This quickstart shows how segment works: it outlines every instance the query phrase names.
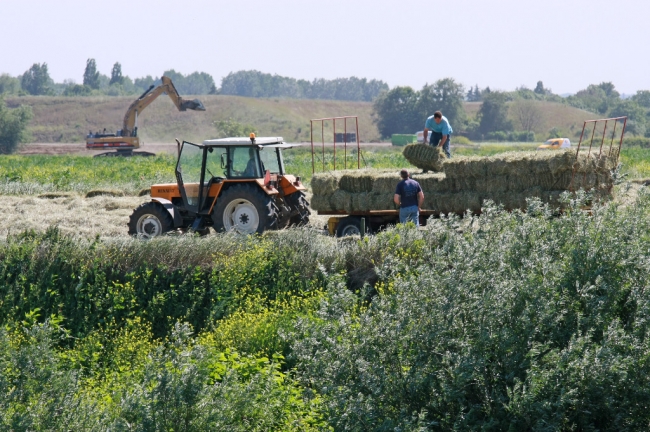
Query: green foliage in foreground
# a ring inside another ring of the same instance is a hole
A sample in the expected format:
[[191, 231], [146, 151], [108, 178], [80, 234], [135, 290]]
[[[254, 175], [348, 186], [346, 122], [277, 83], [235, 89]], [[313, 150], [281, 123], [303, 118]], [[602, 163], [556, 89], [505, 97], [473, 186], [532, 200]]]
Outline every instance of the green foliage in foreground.
[[[0, 244], [3, 266], [0, 282], [5, 290], [0, 335], [0, 428], [14, 430], [112, 429], [117, 430], [403, 430], [643, 430], [650, 421], [649, 264], [650, 252], [650, 194], [643, 189], [636, 201], [623, 208], [612, 204], [583, 213], [584, 196], [579, 196], [561, 217], [533, 200], [526, 214], [487, 208], [481, 217], [435, 219], [422, 231], [404, 225], [362, 240], [337, 240], [306, 230], [292, 230], [260, 237], [217, 236], [169, 238], [151, 242], [90, 242], [58, 236], [54, 230], [42, 235], [26, 234]], [[160, 295], [174, 297], [173, 306], [188, 313], [171, 318], [158, 330]], [[173, 322], [193, 314], [211, 317], [200, 327]], [[158, 286], [141, 298], [131, 293], [138, 277], [146, 281], [137, 290]], [[216, 308], [227, 313], [210, 315]]]

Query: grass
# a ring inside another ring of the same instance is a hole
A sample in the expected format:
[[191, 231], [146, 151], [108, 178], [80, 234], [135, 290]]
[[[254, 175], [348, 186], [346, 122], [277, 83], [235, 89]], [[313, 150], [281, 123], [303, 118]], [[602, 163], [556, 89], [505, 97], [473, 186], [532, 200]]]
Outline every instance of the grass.
[[[577, 139], [581, 132], [584, 121], [602, 117], [600, 115], [576, 108], [568, 105], [555, 102], [543, 101], [536, 101], [537, 107], [539, 108], [542, 118], [539, 124], [533, 131], [537, 134], [539, 139], [545, 139], [550, 129], [557, 128], [570, 138]], [[465, 102], [464, 107], [469, 118], [476, 118], [481, 105], [481, 102]], [[517, 121], [511, 112], [509, 118], [517, 125]]]
[[[373, 104], [365, 102], [281, 99], [275, 98], [261, 99], [218, 95], [204, 95], [199, 97], [206, 107], [206, 112], [179, 112], [168, 97], [161, 96], [144, 111], [138, 120], [139, 134], [144, 143], [161, 142], [173, 142], [174, 138], [196, 141], [217, 137], [217, 130], [213, 124], [214, 121], [231, 119], [240, 123], [254, 125], [259, 136], [281, 136], [292, 142], [308, 141], [310, 137], [310, 119], [348, 115], [359, 116], [360, 138], [365, 141], [379, 140], [379, 133], [371, 117]], [[14, 107], [23, 104], [31, 106], [34, 114], [30, 129], [34, 142], [61, 142], [66, 143], [83, 142], [89, 130], [98, 131], [104, 128], [112, 132], [121, 128], [123, 117], [134, 97], [39, 97], [7, 98], [7, 106]], [[344, 127], [337, 123], [337, 130]]]
[[[174, 138], [197, 141], [216, 136], [218, 130], [212, 125], [214, 121], [231, 119], [240, 123], [254, 125], [258, 135], [281, 136], [292, 142], [310, 141], [310, 119], [338, 116], [355, 115], [359, 117], [360, 139], [366, 142], [379, 140], [380, 136], [372, 117], [372, 103], [340, 101], [267, 98], [252, 98], [218, 95], [204, 95], [199, 97], [206, 107], [206, 112], [178, 112], [169, 98], [162, 96], [146, 109], [138, 119], [139, 133], [144, 143], [161, 142], [173, 142]], [[52, 142], [75, 143], [83, 142], [89, 130], [96, 131], [105, 128], [109, 131], [120, 129], [125, 112], [134, 97], [31, 97], [7, 98], [7, 103], [11, 108], [23, 104], [31, 106], [34, 114], [30, 129], [34, 142]], [[543, 119], [534, 132], [544, 138], [554, 126], [572, 138], [579, 136], [584, 120], [596, 118], [595, 114], [560, 103], [537, 101]], [[469, 118], [475, 118], [480, 106], [478, 102], [466, 102], [464, 106]], [[327, 141], [331, 141], [332, 125], [326, 125], [324, 133]], [[320, 124], [315, 124], [315, 139], [320, 140]], [[343, 132], [343, 123], [337, 123], [337, 131]]]
[[[128, 195], [136, 195], [153, 184], [175, 182], [174, 170], [175, 160], [173, 156], [165, 154], [150, 158], [91, 158], [83, 156], [48, 156], [42, 155], [16, 156], [0, 156], [0, 194], [9, 195], [36, 195], [55, 192], [72, 192], [84, 194], [96, 189], [118, 190]], [[362, 149], [361, 168], [398, 169], [411, 167], [402, 154], [402, 147], [370, 147]], [[624, 147], [621, 156], [624, 171], [630, 179], [650, 177], [650, 149]], [[312, 159], [310, 147], [306, 145], [283, 151], [287, 172], [300, 176], [309, 185], [312, 175]], [[454, 148], [452, 154], [489, 156], [507, 151], [530, 150], [535, 148], [536, 144], [526, 143], [482, 143], [471, 147]], [[325, 170], [334, 170], [334, 153], [332, 148], [326, 148], [324, 154], [318, 150], [313, 158], [316, 172], [323, 172], [323, 160]], [[355, 149], [347, 151], [347, 168], [357, 168], [357, 154]], [[336, 169], [343, 169], [346, 161], [342, 149], [337, 148], [336, 159]]]

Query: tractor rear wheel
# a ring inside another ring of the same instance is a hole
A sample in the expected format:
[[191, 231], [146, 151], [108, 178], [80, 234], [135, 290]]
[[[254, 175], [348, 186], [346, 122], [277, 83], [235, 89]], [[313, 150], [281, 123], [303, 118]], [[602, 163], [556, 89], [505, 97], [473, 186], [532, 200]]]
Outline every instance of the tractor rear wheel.
[[304, 226], [308, 225], [309, 221], [309, 217], [311, 213], [309, 203], [306, 199], [305, 192], [299, 191], [287, 196], [287, 201], [290, 205], [292, 213], [289, 224], [292, 226]]
[[272, 197], [260, 190], [258, 184], [242, 184], [231, 186], [218, 197], [212, 216], [214, 229], [218, 232], [234, 230], [242, 234], [262, 233], [266, 230], [277, 229], [278, 223], [278, 217], [277, 208], [273, 201]]
[[136, 208], [130, 217], [128, 225], [130, 235], [136, 235], [145, 238], [151, 238], [159, 236], [174, 229], [174, 223], [172, 218], [168, 211], [161, 205], [155, 202], [149, 202], [143, 204]]

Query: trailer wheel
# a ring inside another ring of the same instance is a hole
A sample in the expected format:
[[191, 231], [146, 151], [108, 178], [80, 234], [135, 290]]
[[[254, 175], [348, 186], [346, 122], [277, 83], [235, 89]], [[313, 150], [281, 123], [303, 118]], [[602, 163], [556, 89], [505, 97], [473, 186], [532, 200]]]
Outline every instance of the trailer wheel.
[[[347, 216], [349, 217], [342, 218], [339, 222], [336, 231], [336, 237], [342, 237], [361, 234], [361, 218], [356, 216]], [[368, 225], [366, 223], [366, 233], [370, 232]]]
[[278, 222], [277, 210], [272, 198], [260, 190], [258, 186], [254, 186], [250, 184], [241, 184], [230, 187], [217, 198], [217, 203], [212, 215], [214, 229], [218, 232], [234, 230], [242, 234], [262, 233], [266, 230], [277, 228]]
[[162, 235], [174, 229], [174, 223], [172, 218], [168, 211], [160, 204], [153, 202], [149, 202], [141, 205], [135, 209], [131, 216], [128, 224], [129, 230], [129, 234], [148, 239]]

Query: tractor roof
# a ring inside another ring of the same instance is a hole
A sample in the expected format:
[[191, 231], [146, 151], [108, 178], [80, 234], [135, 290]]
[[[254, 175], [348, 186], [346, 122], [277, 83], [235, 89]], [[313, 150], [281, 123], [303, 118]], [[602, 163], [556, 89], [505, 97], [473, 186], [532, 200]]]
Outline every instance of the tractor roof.
[[[253, 145], [250, 138], [244, 137], [233, 137], [229, 138], [215, 139], [207, 140], [203, 141], [203, 145], [214, 146], [242, 146]], [[254, 145], [259, 145], [284, 144], [282, 137], [256, 137]]]

